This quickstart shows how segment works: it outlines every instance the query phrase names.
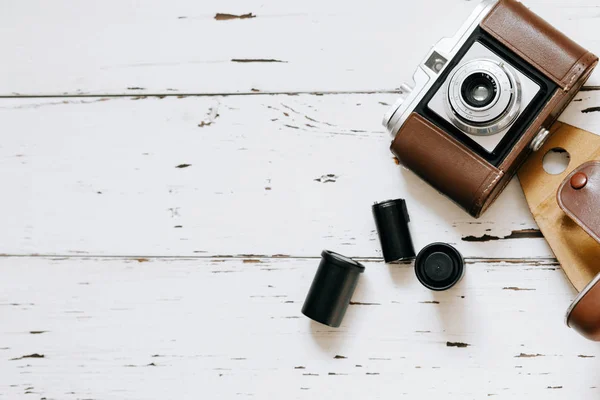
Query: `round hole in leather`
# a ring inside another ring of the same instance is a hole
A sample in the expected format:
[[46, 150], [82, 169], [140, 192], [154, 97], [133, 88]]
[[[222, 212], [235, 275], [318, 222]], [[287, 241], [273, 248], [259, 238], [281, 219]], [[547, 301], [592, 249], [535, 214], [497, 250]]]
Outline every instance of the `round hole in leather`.
[[548, 174], [554, 175], [558, 175], [562, 173], [567, 169], [570, 162], [570, 155], [567, 150], [559, 147], [550, 150], [545, 154], [542, 162], [543, 168]]

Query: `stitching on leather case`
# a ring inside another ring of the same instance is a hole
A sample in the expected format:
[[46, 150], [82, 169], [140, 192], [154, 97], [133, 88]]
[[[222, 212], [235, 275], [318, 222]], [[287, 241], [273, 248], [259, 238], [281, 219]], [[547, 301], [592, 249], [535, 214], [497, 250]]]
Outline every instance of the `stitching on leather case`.
[[[459, 142], [448, 136], [448, 134], [418, 114], [414, 113], [409, 118], [413, 117], [415, 122], [426, 127], [436, 133], [442, 139], [451, 144], [456, 146], [460, 150], [462, 154], [467, 156], [471, 159], [475, 161], [485, 169], [488, 173], [482, 183], [474, 194], [475, 195], [479, 192], [480, 188], [488, 182], [489, 178], [492, 174], [498, 174], [480, 195], [471, 202], [470, 203], [470, 209], [468, 204], [458, 203], [463, 207], [468, 210], [471, 215], [475, 214], [474, 211], [481, 207], [480, 202], [481, 199], [485, 194], [504, 174], [503, 172], [494, 167], [482, 160], [477, 155], [473, 154]], [[392, 151], [402, 160], [401, 155], [393, 151], [394, 143], [396, 140], [400, 140], [398, 135], [392, 143]], [[456, 199], [452, 198], [454, 201], [458, 201]]]
[[[495, 184], [504, 174], [502, 171], [498, 171], [496, 176], [480, 194], [477, 198], [472, 208], [471, 207], [471, 212], [480, 207], [482, 207], [482, 200], [483, 198], [486, 194]], [[495, 172], [491, 171], [490, 175]]]
[[569, 90], [570, 88], [570, 86], [581, 71], [583, 69], [583, 65], [578, 63], [579, 64], [575, 64], [578, 66], [572, 77], [568, 83], [565, 86], [564, 90], [565, 92]]
[[448, 134], [433, 124], [428, 121], [418, 114], [414, 114], [415, 120], [426, 126], [434, 131], [441, 137], [445, 140], [452, 144], [457, 146], [461, 151], [463, 153], [467, 155], [471, 158], [476, 161], [480, 164], [488, 169], [494, 170], [489, 164], [480, 159], [472, 153], [459, 142], [448, 136]]
[[[593, 65], [592, 62], [596, 57], [593, 53], [588, 52], [583, 56], [581, 57], [566, 75], [565, 82], [568, 78], [569, 74], [573, 73], [573, 75], [569, 81], [565, 86], [564, 91], [569, 91], [573, 83], [577, 78], [581, 77], [581, 73], [585, 70], [591, 65]], [[575, 69], [575, 71], [572, 70]]]
[[483, 182], [482, 184], [475, 193], [479, 192], [481, 188], [486, 182], [491, 175], [496, 174], [494, 178], [477, 197], [472, 204], [470, 211], [472, 215], [477, 209], [481, 207], [481, 200], [494, 186], [503, 175], [504, 177], [504, 172], [493, 167], [478, 158], [467, 150], [463, 148], [459, 142], [455, 143], [447, 134], [434, 125], [417, 114], [415, 114], [415, 120], [431, 129], [440, 135], [444, 139], [449, 142], [459, 146], [460, 150], [474, 160], [484, 167], [489, 171], [488, 176]]
[[[481, 212], [485, 211], [493, 203], [504, 190], [506, 186], [510, 183], [511, 179], [506, 179], [502, 184], [494, 188], [495, 191], [496, 189], [496, 194], [492, 197], [491, 195], [489, 196], [484, 200], [482, 198], [481, 211]], [[505, 178], [508, 175], [504, 174], [501, 178]]]

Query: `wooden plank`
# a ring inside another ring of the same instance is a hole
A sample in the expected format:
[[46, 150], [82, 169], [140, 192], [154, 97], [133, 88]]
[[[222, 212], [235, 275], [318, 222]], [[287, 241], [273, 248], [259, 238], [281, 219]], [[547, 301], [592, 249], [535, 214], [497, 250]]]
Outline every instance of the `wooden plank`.
[[[0, 76], [0, 95], [118, 94], [201, 93], [274, 92], [357, 91], [388, 91], [397, 89], [402, 81], [408, 80], [428, 49], [442, 37], [452, 35], [476, 6], [476, 2], [460, 0], [396, 1], [378, 1], [360, 2], [308, 0], [296, 3], [256, 0], [234, 0], [211, 2], [193, 0], [128, 2], [108, 0], [99, 5], [63, 0], [53, 1], [51, 6], [42, 1], [28, 0], [4, 4], [0, 13], [0, 52], [3, 56], [3, 72]], [[597, 33], [599, 18], [596, 0], [530, 0], [525, 3], [543, 17], [586, 47], [600, 54], [600, 39]], [[256, 18], [235, 19], [215, 18], [218, 13], [251, 14]], [[594, 74], [589, 85], [600, 85], [600, 75]]]
[[587, 90], [579, 93], [573, 102], [569, 106], [561, 116], [560, 120], [596, 134], [600, 134], [600, 90]]
[[593, 399], [598, 397], [597, 373], [600, 353], [598, 346], [581, 338], [563, 324], [562, 315], [575, 294], [556, 264], [545, 262], [469, 262], [465, 277], [453, 290], [437, 294], [419, 285], [410, 265], [389, 266], [369, 261], [342, 326], [335, 330], [310, 321], [299, 312], [319, 260], [315, 259], [157, 259], [0, 257], [0, 312], [3, 318], [0, 327], [0, 398], [15, 399], [30, 393], [45, 399], [120, 398], [137, 399], [217, 397], [223, 399], [244, 397], [313, 399], [325, 395], [331, 398], [433, 398], [457, 399], [476, 398], [562, 398]]
[[[529, 213], [519, 185], [514, 181], [500, 199], [481, 219], [475, 220], [408, 171], [396, 165], [388, 148], [390, 139], [378, 122], [395, 95], [375, 95], [178, 97], [55, 99], [4, 99], [0, 101], [0, 129], [6, 133], [0, 146], [0, 176], [5, 194], [0, 212], [0, 254], [189, 255], [281, 254], [306, 257], [318, 255], [324, 247], [352, 256], [375, 257], [381, 256], [370, 208], [374, 202], [399, 197], [407, 199], [416, 249], [436, 240], [455, 244], [465, 256], [491, 258], [553, 257]], [[569, 111], [566, 122], [582, 126], [596, 126], [599, 114]], [[585, 101], [573, 103], [578, 107], [598, 105], [598, 94], [584, 92]]]
[[[369, 208], [373, 202], [396, 197], [406, 197], [412, 218], [411, 228], [417, 249], [436, 239], [456, 244], [464, 254], [474, 257], [552, 257], [544, 240], [540, 238], [517, 183], [512, 183], [496, 205], [479, 220], [474, 220], [409, 172], [396, 167], [388, 150], [389, 139], [377, 122], [394, 95], [305, 96], [248, 96], [164, 98], [111, 98], [27, 100], [5, 99], [0, 102], [1, 129], [8, 133], [0, 147], [0, 174], [6, 195], [0, 214], [5, 228], [0, 233], [0, 252], [14, 254], [72, 254], [85, 253], [106, 255], [283, 254], [312, 257], [323, 248], [332, 248], [354, 256], [380, 256]], [[600, 102], [600, 92], [582, 92], [561, 118], [566, 122], [600, 133], [599, 113], [592, 111]]]

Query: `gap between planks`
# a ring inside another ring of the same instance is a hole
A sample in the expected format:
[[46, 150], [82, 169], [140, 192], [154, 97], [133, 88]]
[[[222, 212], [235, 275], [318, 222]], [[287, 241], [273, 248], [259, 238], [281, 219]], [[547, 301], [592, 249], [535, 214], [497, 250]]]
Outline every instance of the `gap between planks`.
[[401, 90], [370, 90], [338, 91], [265, 91], [239, 92], [229, 92], [197, 93], [170, 92], [162, 93], [144, 93], [143, 90], [130, 93], [118, 94], [58, 94], [22, 95], [16, 93], [9, 95], [0, 95], [0, 99], [17, 99], [72, 98], [133, 98], [158, 97], [162, 98], [167, 97], [219, 97], [242, 96], [273, 96], [286, 95], [290, 96], [311, 95], [317, 96], [332, 95], [350, 95], [373, 94], [400, 94]]
[[[165, 97], [217, 97], [240, 96], [269, 96], [286, 95], [290, 96], [309, 95], [319, 96], [330, 95], [385, 94], [400, 94], [402, 90], [363, 90], [341, 91], [262, 91], [258, 90], [249, 92], [225, 92], [203, 93], [187, 93], [172, 91], [161, 93], [145, 93], [143, 88], [131, 93], [115, 94], [51, 94], [29, 95], [22, 95], [15, 93], [8, 95], [0, 95], [0, 99], [9, 99], [64, 98], [101, 98], [156, 97], [164, 98]], [[581, 92], [600, 91], [600, 86], [585, 86], [580, 89]]]
[[[96, 259], [119, 260], [135, 260], [141, 262], [148, 262], [154, 260], [178, 261], [189, 260], [210, 260], [215, 259], [233, 261], [262, 260], [320, 260], [321, 256], [299, 256], [279, 254], [270, 255], [256, 254], [218, 255], [164, 256], [151, 255], [147, 256], [143, 255], [116, 255], [72, 254], [0, 254], [0, 259], [5, 258], [46, 258], [51, 260], [64, 259]], [[561, 267], [556, 258], [497, 258], [465, 257], [465, 264], [492, 263], [503, 263], [519, 265], [547, 265]], [[373, 263], [375, 262], [384, 263], [383, 258], [377, 257], [369, 257], [351, 256], [357, 261]], [[388, 264], [392, 266], [407, 266], [413, 264], [413, 259]]]

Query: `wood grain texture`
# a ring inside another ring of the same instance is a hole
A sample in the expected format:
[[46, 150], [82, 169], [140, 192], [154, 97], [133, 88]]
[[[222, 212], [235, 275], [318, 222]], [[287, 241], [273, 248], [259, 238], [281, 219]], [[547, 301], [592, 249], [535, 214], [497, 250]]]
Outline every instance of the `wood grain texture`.
[[[6, 195], [0, 213], [5, 229], [0, 230], [0, 254], [171, 255], [226, 255], [247, 254], [313, 256], [326, 247], [352, 256], [381, 257], [370, 209], [372, 202], [399, 197], [406, 198], [412, 221], [410, 226], [417, 249], [435, 240], [453, 243], [467, 256], [491, 258], [553, 257], [529, 213], [519, 185], [514, 181], [493, 207], [479, 220], [473, 219], [410, 172], [396, 166], [388, 149], [389, 137], [379, 125], [379, 119], [395, 95], [374, 94], [370, 95], [287, 96], [145, 97], [62, 99], [4, 99], [0, 101], [0, 128], [6, 133], [0, 146], [0, 175]], [[579, 127], [600, 132], [598, 112], [587, 111], [600, 104], [599, 92], [581, 92], [560, 119]]]
[[[477, 221], [393, 161], [380, 121], [401, 82], [408, 80], [421, 58], [440, 37], [451, 35], [476, 5], [464, 0], [407, 2], [275, 1], [200, 1], [89, 2], [24, 0], [0, 6], [0, 50], [3, 55], [0, 97], [0, 178], [3, 191], [0, 219], [0, 399], [294, 399], [347, 398], [466, 399], [598, 399], [598, 348], [565, 327], [561, 316], [575, 295], [534, 223], [517, 182], [512, 182], [496, 204]], [[410, 264], [383, 265], [370, 208], [372, 202], [399, 197], [407, 199], [416, 249], [436, 240], [454, 244], [468, 259], [465, 278], [449, 292], [433, 293], [420, 286]], [[341, 329], [335, 330], [313, 323], [299, 313], [324, 247], [360, 259], [367, 265]], [[526, 4], [586, 47], [600, 54], [599, 9], [596, 0], [529, 0]], [[600, 134], [600, 79], [597, 72], [560, 120]]]
[[[390, 139], [378, 122], [395, 95], [376, 95], [176, 97], [65, 99], [5, 99], [0, 102], [0, 129], [8, 133], [0, 146], [0, 175], [7, 195], [0, 213], [5, 229], [0, 231], [0, 253], [17, 254], [168, 255], [173, 256], [259, 254], [265, 255], [316, 256], [325, 247], [352, 256], [381, 257], [370, 206], [376, 201], [405, 197], [412, 220], [410, 226], [417, 249], [433, 241], [445, 241], [457, 245], [466, 256], [492, 258], [553, 257], [530, 214], [518, 183], [513, 182], [499, 200], [480, 220], [475, 220], [408, 171], [396, 165], [388, 148]], [[580, 124], [596, 115], [578, 113]]]
[[315, 259], [209, 258], [197, 259], [157, 259], [12, 257], [0, 259], [0, 310], [3, 322], [0, 326], [0, 398], [25, 398], [28, 391], [34, 398], [61, 399], [237, 398], [241, 397], [307, 399], [324, 396], [339, 398], [427, 398], [462, 399], [494, 397], [509, 399], [598, 398], [597, 377], [600, 353], [596, 345], [574, 335], [562, 322], [562, 313], [575, 294], [554, 262], [468, 262], [465, 278], [455, 288], [443, 293], [431, 293], [416, 281], [411, 264], [391, 266], [378, 262], [368, 262], [342, 327], [336, 330], [311, 322], [299, 312], [319, 260]]
[[[349, 2], [308, 0], [300, 2], [261, 0], [194, 1], [190, 0], [129, 2], [109, 0], [96, 4], [66, 0], [53, 1], [51, 6], [32, 0], [4, 3], [0, 17], [0, 52], [3, 56], [3, 72], [0, 76], [0, 95], [212, 93], [326, 91], [387, 91], [397, 89], [403, 81], [407, 81], [428, 50], [443, 36], [452, 36], [476, 5], [475, 1], [454, 0]], [[575, 0], [565, 1], [527, 0], [525, 4], [586, 47], [600, 54], [600, 40], [596, 32], [600, 17], [595, 0]], [[243, 15], [250, 13], [256, 18], [214, 18], [219, 14]], [[589, 85], [600, 85], [599, 74], [594, 74]]]

